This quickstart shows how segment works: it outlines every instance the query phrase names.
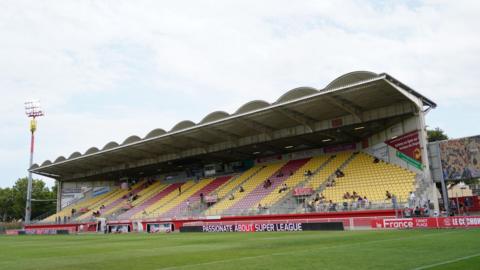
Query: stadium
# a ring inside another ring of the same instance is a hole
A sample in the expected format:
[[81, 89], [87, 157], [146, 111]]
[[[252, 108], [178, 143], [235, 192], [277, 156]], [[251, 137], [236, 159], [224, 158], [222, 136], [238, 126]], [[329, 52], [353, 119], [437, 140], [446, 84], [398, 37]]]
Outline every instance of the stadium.
[[[248, 269], [283, 269], [300, 268], [296, 255], [304, 256], [307, 265], [322, 262], [329, 270], [338, 267], [342, 252], [354, 253], [352, 262], [368, 264], [365, 250], [357, 253], [359, 247], [372, 247], [378, 255], [382, 249], [410, 249], [416, 252], [409, 261], [389, 255], [372, 267], [381, 267], [391, 261], [399, 269], [428, 269], [447, 264], [456, 268], [477, 261], [479, 255], [435, 248], [461, 239], [466, 247], [478, 248], [476, 229], [451, 231], [431, 230], [391, 230], [422, 228], [467, 228], [480, 226], [480, 218], [466, 215], [480, 210], [478, 198], [468, 189], [452, 200], [469, 207], [452, 208], [445, 180], [479, 177], [478, 162], [459, 164], [462, 147], [478, 147], [479, 137], [431, 143], [427, 141], [425, 115], [437, 106], [434, 102], [388, 74], [357, 70], [338, 77], [322, 88], [299, 87], [286, 92], [272, 103], [261, 100], [248, 101], [234, 112], [215, 111], [207, 115], [199, 122], [181, 121], [168, 131], [158, 128], [143, 136], [131, 135], [122, 142], [104, 142], [104, 147], [95, 147], [35, 164], [29, 169], [32, 173], [57, 179], [58, 187], [56, 213], [48, 213], [26, 225], [23, 230], [9, 230], [7, 234], [29, 234], [33, 238], [21, 241], [36, 241], [37, 234], [71, 234], [76, 236], [56, 236], [48, 240], [53, 249], [42, 250], [42, 256], [55, 256], [42, 267], [93, 268], [184, 269], [237, 269], [236, 262], [248, 262]], [[81, 258], [58, 259], [55, 250], [64, 246], [75, 254], [100, 252], [97, 247], [107, 249], [105, 260], [84, 263]], [[439, 264], [423, 258], [418, 252], [423, 249], [431, 249], [435, 257], [454, 255], [461, 260], [445, 260]], [[329, 256], [330, 260], [316, 257], [316, 251]], [[4, 266], [19, 266], [6, 259]], [[16, 253], [11, 256], [20, 260], [23, 256]], [[436, 242], [416, 240], [432, 238]], [[324, 244], [311, 246], [312, 241]], [[150, 252], [159, 249], [162, 255]]]

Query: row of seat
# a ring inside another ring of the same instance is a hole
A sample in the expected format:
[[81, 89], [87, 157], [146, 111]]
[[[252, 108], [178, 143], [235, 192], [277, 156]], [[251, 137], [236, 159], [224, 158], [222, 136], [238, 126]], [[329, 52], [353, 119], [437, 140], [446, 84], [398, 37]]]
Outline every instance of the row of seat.
[[[382, 161], [374, 162], [373, 157], [364, 153], [342, 152], [334, 155], [323, 155], [306, 159], [274, 162], [269, 164], [256, 165], [240, 174], [226, 177], [210, 178], [182, 183], [169, 184], [157, 181], [146, 186], [146, 180], [140, 181], [127, 190], [118, 188], [104, 194], [86, 200], [64, 209], [55, 215], [49, 217], [44, 221], [54, 221], [56, 216], [69, 216], [72, 208], [88, 208], [89, 211], [79, 216], [78, 219], [87, 219], [91, 217], [93, 212], [100, 211], [102, 216], [106, 217], [111, 215], [120, 214], [121, 218], [137, 219], [147, 216], [155, 216], [170, 217], [179, 215], [190, 205], [199, 203], [200, 194], [206, 195], [215, 195], [219, 200], [205, 211], [204, 215], [233, 214], [237, 211], [254, 209], [259, 204], [263, 206], [272, 206], [287, 196], [292, 188], [300, 185], [317, 190], [324, 187], [323, 194], [327, 199], [336, 202], [342, 202], [344, 193], [356, 191], [360, 196], [366, 196], [371, 201], [385, 201], [385, 191], [388, 190], [399, 198], [407, 198], [409, 192], [415, 189], [415, 174], [398, 166], [386, 163]], [[131, 194], [139, 195], [137, 200], [130, 201], [126, 198]], [[344, 177], [336, 177], [335, 173], [341, 167]], [[289, 190], [285, 192], [278, 192], [285, 183]], [[266, 179], [270, 180], [271, 186], [263, 187]], [[335, 178], [333, 186], [325, 184]], [[313, 175], [305, 175], [305, 171], [311, 171]]]

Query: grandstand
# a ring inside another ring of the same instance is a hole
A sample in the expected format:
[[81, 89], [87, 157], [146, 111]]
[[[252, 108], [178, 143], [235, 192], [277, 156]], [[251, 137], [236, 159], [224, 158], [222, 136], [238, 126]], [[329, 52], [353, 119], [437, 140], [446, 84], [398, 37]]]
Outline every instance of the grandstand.
[[[435, 186], [430, 177], [426, 140], [424, 114], [436, 104], [388, 74], [357, 71], [339, 77], [320, 90], [312, 87], [300, 87], [289, 91], [272, 103], [260, 100], [247, 102], [232, 114], [220, 111], [210, 113], [198, 123], [186, 120], [178, 123], [169, 131], [154, 129], [142, 138], [133, 134], [121, 143], [109, 142], [103, 148], [92, 147], [83, 153], [74, 152], [67, 158], [60, 156], [53, 162], [48, 160], [29, 169], [34, 173], [55, 178], [59, 185], [57, 212], [39, 222], [86, 222], [102, 218], [115, 221], [127, 220], [174, 219], [205, 217], [282, 214], [385, 209], [397, 208], [408, 202], [410, 191], [426, 201], [431, 200], [433, 208], [438, 209]], [[62, 203], [68, 197], [61, 192], [66, 190], [82, 193], [71, 195], [80, 199], [61, 209]], [[386, 191], [395, 196], [396, 203], [386, 195]]]

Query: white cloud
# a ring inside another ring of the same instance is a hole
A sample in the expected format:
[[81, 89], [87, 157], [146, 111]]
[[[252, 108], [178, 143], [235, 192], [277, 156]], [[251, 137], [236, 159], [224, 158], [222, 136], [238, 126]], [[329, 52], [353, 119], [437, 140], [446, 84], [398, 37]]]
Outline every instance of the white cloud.
[[[170, 3], [155, 1], [0, 1], [0, 79], [1, 169], [7, 178], [0, 185], [8, 185], [24, 172], [23, 166], [28, 160], [25, 146], [28, 142], [27, 123], [22, 111], [23, 100], [40, 97], [46, 108], [47, 116], [40, 120], [37, 162], [66, 155], [76, 150], [85, 151], [91, 144], [100, 147], [112, 140], [121, 141], [130, 134], [145, 135], [150, 129], [161, 127], [167, 130], [180, 120], [191, 119], [197, 122], [212, 110], [225, 110], [231, 113], [244, 103], [253, 99], [263, 99], [272, 102], [287, 90], [304, 85], [322, 88], [337, 76], [355, 70], [369, 70], [389, 73], [436, 101], [447, 110], [455, 105], [464, 104], [473, 111], [480, 100], [479, 90], [480, 36], [477, 28], [480, 23], [480, 5], [475, 1], [391, 1], [369, 4], [364, 1], [308, 1], [292, 3], [288, 1], [176, 1]], [[433, 119], [434, 124], [452, 122]], [[457, 111], [446, 113], [453, 118]]]

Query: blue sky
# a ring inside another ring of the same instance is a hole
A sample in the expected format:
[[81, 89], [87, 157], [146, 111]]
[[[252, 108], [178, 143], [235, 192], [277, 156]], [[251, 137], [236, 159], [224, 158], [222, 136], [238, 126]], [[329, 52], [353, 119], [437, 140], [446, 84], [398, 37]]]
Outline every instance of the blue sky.
[[254, 99], [263, 99], [272, 102], [289, 89], [301, 86], [323, 87], [338, 76], [356, 70], [387, 72], [438, 103], [439, 107], [428, 114], [427, 124], [432, 127], [442, 127], [452, 138], [479, 134], [480, 74], [480, 4], [475, 1], [299, 1], [292, 5], [290, 1], [179, 1], [169, 3], [154, 1], [0, 1], [0, 147], [0, 187], [11, 186], [17, 178], [25, 176], [28, 162], [28, 120], [23, 113], [23, 101], [40, 98], [47, 115], [39, 120], [36, 161], [52, 160], [61, 155], [68, 156], [75, 151], [85, 152], [90, 146], [102, 147], [110, 141], [120, 142], [133, 133], [142, 137], [157, 126], [168, 130], [177, 122], [187, 119], [197, 122], [213, 110], [224, 110], [231, 113], [244, 103]]

